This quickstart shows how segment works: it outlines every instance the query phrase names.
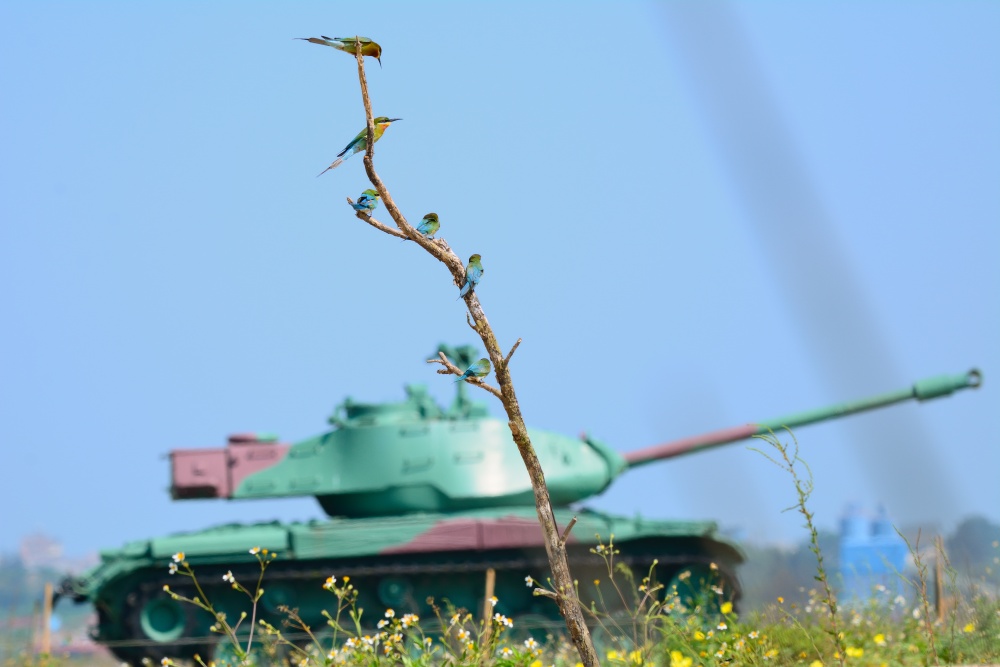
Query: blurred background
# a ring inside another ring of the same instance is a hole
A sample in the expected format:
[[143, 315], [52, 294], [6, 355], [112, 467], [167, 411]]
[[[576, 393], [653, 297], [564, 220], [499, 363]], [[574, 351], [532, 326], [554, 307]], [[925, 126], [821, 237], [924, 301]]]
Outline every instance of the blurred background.
[[[1000, 367], [1000, 5], [992, 3], [679, 3], [429, 4], [61, 3], [0, 4], [0, 309], [0, 410], [4, 463], [0, 468], [0, 553], [15, 553], [27, 535], [45, 534], [75, 558], [131, 540], [231, 521], [300, 520], [321, 516], [313, 499], [245, 503], [169, 501], [167, 452], [174, 447], [222, 446], [228, 433], [265, 430], [291, 442], [321, 432], [333, 407], [347, 395], [366, 401], [400, 400], [404, 383], [424, 383], [445, 403], [454, 386], [425, 363], [439, 343], [475, 343], [447, 271], [412, 244], [398, 243], [356, 220], [344, 200], [368, 187], [360, 157], [315, 179], [365, 122], [352, 58], [293, 38], [361, 33], [383, 44], [382, 69], [369, 60], [368, 77], [376, 115], [400, 117], [376, 148], [376, 167], [410, 221], [439, 212], [443, 236], [461, 257], [482, 253], [486, 274], [477, 292], [504, 347], [523, 337], [511, 368], [528, 425], [570, 434], [586, 431], [622, 451], [908, 386], [922, 377], [982, 368], [984, 387], [923, 405], [908, 404], [795, 433], [814, 474], [816, 522], [833, 531], [849, 503], [873, 512], [880, 503], [896, 522], [948, 531], [969, 515], [1000, 522], [997, 371]], [[789, 479], [742, 443], [636, 471], [587, 505], [609, 511], [665, 518], [714, 519], [746, 544], [791, 543], [804, 539]]]

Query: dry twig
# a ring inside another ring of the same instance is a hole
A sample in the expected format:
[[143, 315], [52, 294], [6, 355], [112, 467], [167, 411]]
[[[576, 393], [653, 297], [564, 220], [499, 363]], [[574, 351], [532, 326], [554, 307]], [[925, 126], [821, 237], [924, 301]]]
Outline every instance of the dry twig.
[[[504, 365], [505, 367], [509, 365], [509, 362], [514, 353], [523, 340], [519, 338], [512, 347], [511, 349], [504, 359]], [[574, 520], [575, 523], [575, 517]]]

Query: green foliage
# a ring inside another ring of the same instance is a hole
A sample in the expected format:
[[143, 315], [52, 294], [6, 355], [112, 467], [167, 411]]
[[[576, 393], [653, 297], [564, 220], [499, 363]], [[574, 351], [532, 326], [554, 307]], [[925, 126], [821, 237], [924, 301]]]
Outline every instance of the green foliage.
[[[812, 473], [805, 461], [800, 458], [797, 440], [792, 435], [792, 445], [782, 442], [772, 431], [770, 434], [756, 437], [766, 442], [778, 453], [775, 458], [760, 450], [756, 450], [772, 463], [791, 476], [796, 493], [796, 502], [785, 511], [794, 510], [803, 516], [804, 526], [809, 534], [809, 549], [816, 558], [816, 580], [820, 586], [823, 595], [818, 602], [826, 609], [825, 629], [835, 647], [834, 655], [841, 665], [845, 664], [847, 653], [844, 635], [841, 631], [837, 600], [832, 588], [825, 565], [824, 555], [819, 542], [819, 534], [814, 521], [814, 515], [806, 503], [814, 490]], [[804, 476], [800, 471], [805, 470]]]

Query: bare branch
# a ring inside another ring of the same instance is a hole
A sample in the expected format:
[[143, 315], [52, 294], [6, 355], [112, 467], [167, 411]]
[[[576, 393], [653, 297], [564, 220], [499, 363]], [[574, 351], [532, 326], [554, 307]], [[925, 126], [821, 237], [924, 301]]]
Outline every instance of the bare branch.
[[523, 340], [519, 337], [518, 339], [511, 349], [507, 355], [504, 360], [504, 366], [506, 367], [509, 363], [512, 356]]
[[364, 67], [363, 58], [360, 47], [356, 55], [361, 91], [365, 110], [368, 136], [367, 149], [363, 160], [369, 180], [378, 192], [388, 212], [405, 238], [411, 239], [448, 267], [456, 284], [461, 285], [461, 281], [464, 277], [464, 265], [443, 239], [431, 240], [422, 236], [409, 224], [396, 205], [390, 194], [374, 168], [372, 157], [374, 138], [374, 121]]
[[371, 161], [373, 154], [373, 148], [375, 141], [375, 128], [368, 90], [364, 67], [364, 57], [360, 37], [356, 36], [355, 46], [360, 82], [366, 115], [367, 141], [366, 159]]
[[[465, 298], [471, 320], [467, 317], [467, 321], [480, 337], [492, 362], [499, 390], [476, 380], [466, 380], [485, 389], [500, 399], [508, 416], [508, 424], [531, 481], [538, 517], [544, 536], [545, 546], [558, 592], [554, 597], [585, 667], [599, 667], [599, 660], [587, 627], [579, 600], [575, 594], [564, 541], [560, 540], [550, 497], [540, 463], [531, 442], [514, 390], [507, 363], [520, 341], [505, 358], [478, 299], [473, 289]], [[451, 273], [455, 284], [461, 287], [465, 278], [465, 267], [457, 255], [441, 240], [432, 241], [417, 233], [402, 214], [375, 170], [372, 157], [375, 134], [375, 129], [359, 40], [356, 56], [359, 76], [367, 123], [367, 149], [363, 160], [369, 180], [378, 192], [387, 211], [404, 237], [408, 237], [445, 265]], [[454, 374], [453, 365], [444, 358], [429, 363], [442, 363], [450, 374]], [[369, 216], [361, 218], [372, 224]]]
[[575, 515], [570, 521], [564, 530], [560, 539], [560, 545], [564, 547], [567, 542], [570, 532], [574, 526], [577, 522], [577, 518]]
[[383, 232], [395, 236], [404, 240], [407, 238], [404, 233], [386, 225], [375, 219], [374, 217], [358, 212], [357, 217]]

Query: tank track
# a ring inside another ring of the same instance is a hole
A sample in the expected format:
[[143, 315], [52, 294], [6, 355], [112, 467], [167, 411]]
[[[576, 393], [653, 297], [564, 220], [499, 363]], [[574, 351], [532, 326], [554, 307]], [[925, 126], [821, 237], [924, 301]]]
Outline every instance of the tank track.
[[[378, 585], [378, 581], [387, 577], [442, 576], [461, 574], [484, 574], [489, 567], [498, 573], [548, 573], [548, 561], [544, 550], [538, 549], [503, 555], [471, 553], [442, 562], [440, 553], [435, 554], [433, 562], [414, 562], [414, 555], [302, 561], [277, 559], [267, 568], [263, 585], [265, 589], [279, 582], [313, 582], [318, 589], [327, 576], [350, 577], [360, 591]], [[162, 595], [164, 586], [181, 595], [192, 597], [196, 594], [194, 586], [187, 578], [170, 575], [165, 567], [154, 570], [149, 568], [130, 574], [142, 579], [125, 598], [128, 637], [101, 638], [98, 628], [94, 628], [93, 639], [113, 652], [118, 659], [136, 665], [145, 657], [157, 662], [165, 657], [190, 659], [195, 653], [209, 656], [220, 636], [202, 634], [212, 621], [207, 614], [190, 605], [185, 635], [169, 642], [156, 642], [145, 636], [137, 619], [142, 605], [152, 598]], [[727, 597], [737, 603], [741, 592], [732, 564], [708, 555], [682, 554], [663, 556], [651, 550], [617, 555], [614, 562], [627, 564], [641, 579], [656, 559], [657, 580], [665, 582], [685, 567], [717, 565], [720, 579], [726, 582]], [[256, 563], [244, 563], [234, 567], [212, 564], [195, 565], [195, 572], [203, 589], [210, 600], [229, 586], [222, 581], [222, 575], [230, 570], [238, 581], [249, 584], [256, 581], [261, 571]], [[595, 576], [607, 577], [604, 560], [589, 552], [589, 544], [571, 547], [568, 557], [570, 565], [579, 580], [588, 581]], [[527, 614], [539, 622], [538, 605], [530, 609], [506, 609], [513, 618]], [[558, 628], [561, 624], [555, 604], [549, 603], [548, 626]], [[549, 602], [541, 598], [534, 598], [542, 603]]]

